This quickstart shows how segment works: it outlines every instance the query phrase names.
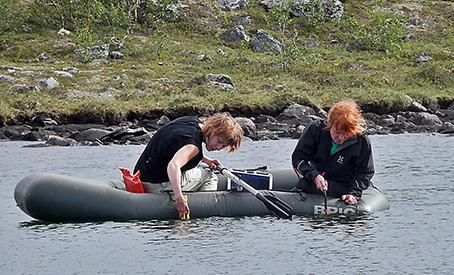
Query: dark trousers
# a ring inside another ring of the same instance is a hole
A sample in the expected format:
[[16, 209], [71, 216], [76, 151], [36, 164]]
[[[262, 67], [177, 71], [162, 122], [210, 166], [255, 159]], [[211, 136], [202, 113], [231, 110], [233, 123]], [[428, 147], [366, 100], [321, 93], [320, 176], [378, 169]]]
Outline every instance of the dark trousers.
[[[330, 181], [328, 179], [328, 188], [327, 195], [329, 196], [336, 197], [340, 197], [347, 194], [349, 188], [348, 185], [345, 185], [340, 182]], [[319, 190], [316, 188], [316, 184], [312, 181], [308, 180], [307, 178], [303, 177], [297, 183], [297, 189], [302, 191], [306, 193], [323, 195], [323, 192]]]

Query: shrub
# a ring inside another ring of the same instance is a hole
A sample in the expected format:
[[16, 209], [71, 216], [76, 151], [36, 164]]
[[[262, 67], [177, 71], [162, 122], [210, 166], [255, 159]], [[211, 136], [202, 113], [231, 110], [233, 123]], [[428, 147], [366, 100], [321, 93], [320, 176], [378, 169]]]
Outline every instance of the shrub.
[[390, 14], [380, 7], [376, 6], [371, 9], [366, 8], [366, 11], [370, 17], [369, 21], [365, 23], [362, 23], [353, 17], [347, 17], [340, 22], [340, 26], [344, 28], [353, 35], [356, 44], [361, 48], [368, 50], [383, 50], [388, 51], [401, 50], [404, 42], [403, 31], [404, 27], [401, 21], [403, 19], [399, 16]]

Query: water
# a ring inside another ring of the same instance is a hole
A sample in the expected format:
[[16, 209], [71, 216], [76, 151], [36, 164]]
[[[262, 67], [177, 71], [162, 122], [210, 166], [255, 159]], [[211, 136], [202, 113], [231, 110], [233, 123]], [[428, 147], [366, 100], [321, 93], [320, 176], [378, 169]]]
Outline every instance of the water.
[[[144, 146], [69, 147], [27, 148], [25, 142], [0, 142], [0, 274], [348, 274], [454, 274], [454, 265], [450, 258], [454, 251], [452, 208], [454, 204], [454, 161], [454, 136], [426, 134], [403, 135], [371, 136], [377, 172], [373, 180], [389, 199], [391, 210], [360, 217], [333, 217], [295, 216], [292, 221], [276, 219], [272, 216], [264, 217], [225, 218], [217, 217], [179, 221], [104, 222], [100, 223], [43, 223], [32, 219], [15, 206], [13, 195], [15, 184], [23, 177], [32, 172], [49, 172], [104, 180], [121, 178], [119, 167], [132, 168]], [[266, 165], [270, 168], [290, 167], [290, 156], [297, 140], [244, 142], [240, 151], [235, 153], [217, 152], [208, 155], [220, 159], [227, 168], [251, 168]]]

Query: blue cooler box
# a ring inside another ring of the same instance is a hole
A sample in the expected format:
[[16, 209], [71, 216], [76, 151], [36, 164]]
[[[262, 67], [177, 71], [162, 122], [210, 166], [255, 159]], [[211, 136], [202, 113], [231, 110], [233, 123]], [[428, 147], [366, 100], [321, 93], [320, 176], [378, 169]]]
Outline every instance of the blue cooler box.
[[[256, 171], [238, 170], [233, 169], [230, 171], [255, 189], [260, 190], [271, 190], [273, 186], [273, 179], [272, 174], [265, 172], [260, 171]], [[227, 190], [235, 189], [238, 191], [243, 191], [243, 188], [229, 178], [227, 180]]]

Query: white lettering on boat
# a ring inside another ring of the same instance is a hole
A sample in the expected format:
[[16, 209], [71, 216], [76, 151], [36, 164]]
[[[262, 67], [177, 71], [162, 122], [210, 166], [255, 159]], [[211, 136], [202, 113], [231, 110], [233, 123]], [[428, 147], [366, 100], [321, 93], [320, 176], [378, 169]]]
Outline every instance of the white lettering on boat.
[[[358, 212], [353, 208], [351, 207], [343, 208], [339, 207], [335, 207], [329, 206], [328, 208], [327, 206], [328, 214], [350, 214]], [[314, 205], [314, 214], [323, 214], [325, 213], [325, 209], [324, 206], [316, 205]]]

